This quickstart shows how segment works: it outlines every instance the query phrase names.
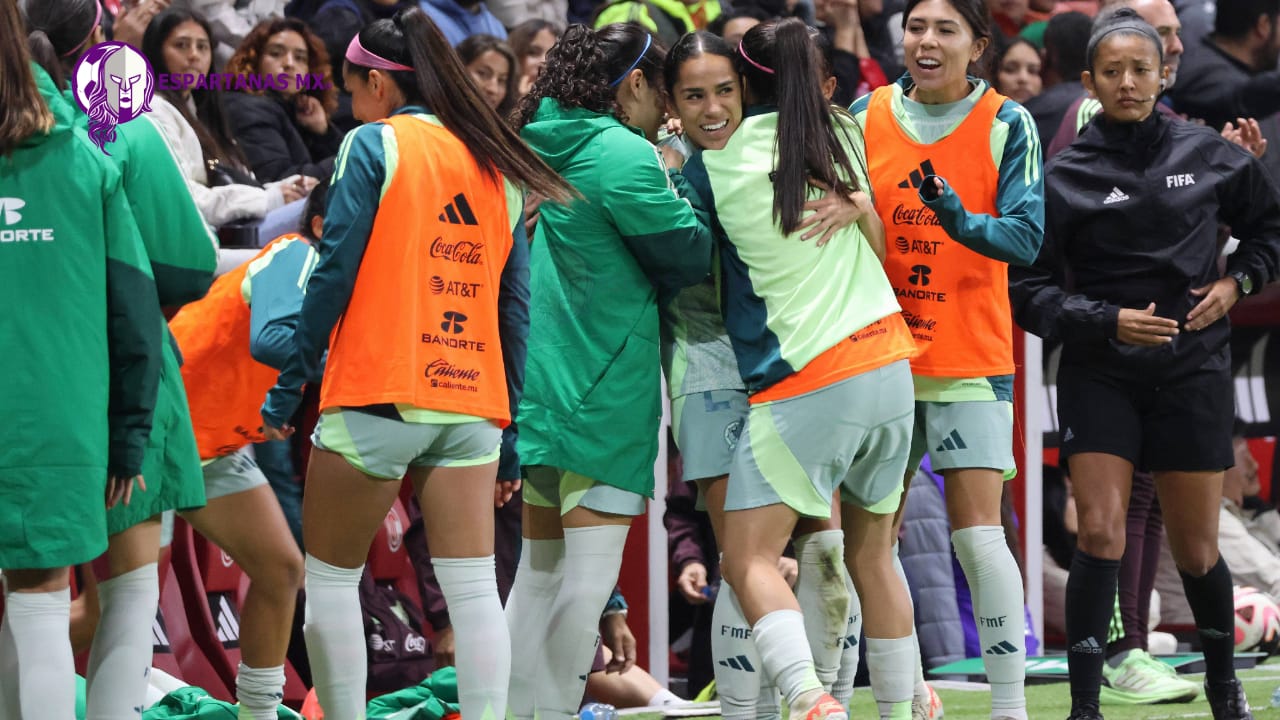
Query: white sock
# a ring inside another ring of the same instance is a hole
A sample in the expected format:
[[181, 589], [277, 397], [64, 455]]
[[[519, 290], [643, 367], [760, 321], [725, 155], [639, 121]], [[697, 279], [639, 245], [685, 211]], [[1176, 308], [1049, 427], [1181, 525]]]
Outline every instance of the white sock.
[[990, 682], [993, 710], [1025, 709], [1025, 643], [1023, 605], [1023, 579], [1007, 544], [1003, 528], [999, 526], [977, 526], [952, 532], [952, 541], [957, 557], [969, 583], [975, 619], [982, 648], [984, 665]]
[[[765, 677], [761, 677], [759, 694], [755, 706], [754, 717], [758, 720], [781, 720], [781, 696], [777, 688]], [[759, 674], [763, 675], [762, 668]]]
[[793, 610], [777, 610], [762, 617], [753, 627], [752, 635], [759, 651], [766, 674], [781, 692], [791, 707], [797, 707], [802, 696], [815, 691], [822, 691], [822, 686], [817, 677], [808, 644], [800, 641], [804, 636], [804, 621], [800, 612]]
[[804, 620], [806, 633], [815, 665], [815, 670], [826, 691], [830, 692], [838, 677], [841, 656], [847, 629], [850, 601], [844, 558], [844, 533], [840, 530], [827, 530], [808, 534], [795, 539], [794, 543], [798, 565], [798, 576], [795, 592]]
[[[911, 637], [915, 653], [914, 660], [914, 686], [913, 697], [916, 702], [928, 703], [930, 696], [929, 689], [923, 677], [922, 656], [919, 647], [919, 641], [914, 622], [914, 606], [913, 609], [913, 621]], [[899, 545], [895, 542], [892, 555], [894, 570], [905, 586], [910, 587], [899, 557]]]
[[74, 661], [68, 631], [70, 619], [70, 588], [46, 593], [11, 592], [7, 594], [4, 618], [18, 661], [17, 678], [19, 718], [30, 720], [75, 720], [75, 685]]
[[624, 525], [603, 525], [565, 529], [565, 552], [562, 579], [547, 626], [546, 659], [538, 668], [540, 677], [536, 707], [541, 720], [566, 720], [575, 716], [584, 693], [589, 669], [599, 642], [598, 628], [601, 615], [617, 581], [629, 527]]
[[757, 710], [757, 701], [777, 707], [777, 691], [771, 687], [767, 698], [761, 685], [771, 685], [764, 676], [763, 665], [749, 625], [745, 619], [732, 587], [722, 578], [718, 594], [715, 599], [712, 614], [711, 646], [717, 692], [724, 720], [747, 720], [761, 716]]
[[852, 583], [851, 577], [847, 571], [845, 577], [850, 598], [848, 618], [843, 640], [839, 671], [831, 692], [834, 698], [842, 704], [847, 710], [850, 706], [854, 690], [854, 684], [860, 661], [859, 645], [862, 629], [862, 608], [860, 599]]
[[94, 720], [136, 720], [143, 710], [152, 660], [152, 629], [159, 598], [158, 568], [156, 563], [151, 563], [98, 584], [101, 610], [101, 617], [94, 636], [87, 670], [86, 687], [87, 699], [86, 716]]
[[890, 639], [867, 637], [866, 642], [866, 656], [869, 673], [873, 679], [872, 690], [882, 719], [895, 719], [899, 717], [910, 717], [914, 680], [914, 665], [918, 656], [909, 637]]
[[[19, 701], [17, 681], [18, 673], [18, 664], [17, 651], [14, 640], [7, 618], [0, 616], [0, 717], [6, 718], [19, 718]], [[7, 583], [0, 573], [0, 589], [8, 598]]]
[[306, 598], [303, 629], [317, 697], [326, 717], [364, 720], [366, 703], [367, 655], [358, 587], [363, 573], [363, 567], [350, 569], [336, 567], [307, 554], [304, 563], [306, 582]]
[[264, 668], [253, 668], [239, 662], [236, 684], [236, 693], [240, 706], [238, 720], [275, 720], [278, 716], [278, 708], [283, 700], [283, 690], [285, 682], [284, 665]]
[[656, 693], [646, 703], [647, 707], [662, 707], [672, 705], [684, 705], [690, 703], [667, 689], [663, 688]]
[[[509, 632], [512, 658], [520, 658], [524, 661], [545, 657], [547, 625], [561, 582], [565, 549], [564, 539], [544, 540], [522, 538], [522, 548], [517, 570], [505, 609], [506, 620]], [[535, 672], [511, 673], [508, 696], [508, 713], [518, 720], [533, 720], [535, 708], [537, 680]]]
[[450, 621], [455, 633], [457, 674], [460, 710], [464, 717], [479, 720], [503, 720], [506, 716], [507, 696], [511, 667], [511, 642], [498, 593], [495, 572], [495, 556], [475, 558], [434, 558], [432, 563], [449, 611]]

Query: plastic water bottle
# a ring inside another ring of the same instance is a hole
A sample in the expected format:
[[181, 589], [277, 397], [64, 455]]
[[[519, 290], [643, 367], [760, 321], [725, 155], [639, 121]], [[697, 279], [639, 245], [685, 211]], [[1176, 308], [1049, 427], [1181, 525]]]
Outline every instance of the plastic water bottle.
[[581, 708], [578, 716], [579, 720], [618, 720], [618, 712], [616, 707], [612, 705], [601, 703], [588, 703]]
[[1270, 705], [1273, 708], [1280, 708], [1280, 687], [1277, 687], [1271, 696]]

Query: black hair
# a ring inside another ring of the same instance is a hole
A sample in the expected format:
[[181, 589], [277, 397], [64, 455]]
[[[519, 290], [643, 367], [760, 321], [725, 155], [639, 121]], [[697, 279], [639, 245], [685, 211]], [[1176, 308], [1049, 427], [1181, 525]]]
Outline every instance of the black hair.
[[1086, 53], [1089, 40], [1092, 32], [1093, 22], [1087, 15], [1079, 12], [1067, 12], [1051, 18], [1046, 27], [1044, 35], [1044, 45], [1046, 52], [1059, 76], [1065, 79], [1077, 79], [1088, 67]]
[[724, 31], [729, 22], [737, 19], [750, 18], [762, 22], [772, 19], [771, 15], [761, 8], [754, 5], [736, 6], [730, 10], [723, 12], [706, 26], [705, 31], [709, 33], [723, 38]]
[[1113, 35], [1126, 35], [1144, 38], [1154, 45], [1159, 61], [1163, 65], [1163, 42], [1156, 30], [1141, 17], [1136, 11], [1129, 7], [1118, 7], [1106, 10], [1095, 19], [1093, 30], [1088, 42], [1086, 53], [1087, 68], [1092, 72], [1098, 50], [1103, 40]]
[[820, 73], [820, 77], [823, 81], [835, 75], [834, 65], [835, 61], [835, 50], [833, 42], [827, 34], [816, 28], [810, 27], [810, 35], [816, 50]]
[[519, 83], [521, 75], [521, 65], [511, 47], [499, 38], [485, 34], [475, 34], [467, 37], [454, 48], [465, 67], [479, 57], [488, 52], [498, 53], [507, 61], [509, 68], [506, 84], [506, 94], [496, 110], [500, 116], [506, 117], [514, 107], [519, 91]]
[[633, 69], [639, 69], [648, 83], [656, 89], [664, 87], [663, 69], [667, 53], [660, 41], [641, 26], [630, 23], [616, 23], [594, 30], [579, 24], [571, 25], [548, 54], [546, 65], [528, 94], [521, 101], [516, 112], [517, 125], [523, 126], [531, 122], [542, 99], [553, 98], [564, 108], [581, 108], [597, 112], [612, 112], [625, 123], [627, 119], [617, 100], [617, 84]]
[[[991, 15], [985, 0], [946, 0], [951, 7], [958, 12], [969, 27], [976, 40], [985, 38], [989, 41], [983, 56], [974, 63], [977, 67], [976, 75], [984, 75], [985, 59], [986, 54], [990, 52], [993, 38]], [[906, 0], [901, 22], [905, 31], [913, 10], [925, 0]]]
[[674, 91], [674, 87], [679, 77], [680, 70], [684, 63], [691, 59], [705, 55], [715, 55], [728, 59], [733, 66], [737, 61], [737, 54], [722, 38], [707, 31], [700, 31], [687, 34], [677, 41], [667, 53], [664, 73], [665, 87], [669, 97]]
[[[218, 90], [192, 87], [189, 92], [196, 113], [192, 115], [179, 90], [173, 89], [167, 90], [158, 84], [155, 92], [174, 106], [196, 133], [206, 163], [216, 162], [235, 166], [248, 174], [249, 162], [236, 142]], [[175, 29], [186, 22], [194, 22], [202, 27], [210, 42], [211, 57], [215, 43], [210, 25], [203, 15], [180, 7], [172, 6], [162, 11], [152, 18], [144, 33], [141, 50], [156, 74], [170, 72], [164, 57], [164, 44]]]
[[309, 194], [303, 212], [300, 230], [300, 234], [313, 242], [317, 242], [321, 239], [315, 235], [312, 229], [312, 222], [315, 217], [323, 218], [326, 212], [330, 182], [324, 181], [316, 184]]
[[1261, 17], [1266, 16], [1271, 18], [1274, 26], [1280, 14], [1280, 0], [1224, 0], [1217, 3], [1216, 14], [1214, 22], [1214, 34], [1227, 39], [1242, 39], [1254, 28]]
[[819, 181], [842, 197], [858, 190], [853, 160], [846, 151], [851, 121], [834, 117], [821, 91], [816, 50], [807, 25], [801, 19], [790, 18], [756, 25], [744, 35], [736, 62], [755, 103], [778, 106], [778, 123], [775, 147], [779, 149], [774, 181], [773, 217], [787, 234], [796, 231], [812, 181]]
[[[430, 17], [417, 7], [409, 7], [397, 13], [393, 18], [375, 21], [359, 32], [359, 42], [368, 52], [383, 58], [415, 69], [411, 71], [384, 71], [402, 92], [407, 103], [424, 105], [465, 145], [483, 171], [492, 176], [500, 173], [548, 198], [566, 200], [572, 193], [572, 188], [534, 153], [486, 102], [468, 75], [457, 54]], [[367, 80], [372, 69], [347, 62], [344, 70]]]
[[533, 40], [537, 35], [545, 30], [551, 32], [558, 40], [560, 36], [560, 29], [558, 25], [550, 21], [534, 18], [521, 23], [510, 30], [507, 39], [507, 43], [515, 54], [519, 67], [523, 66], [524, 57], [528, 55]]
[[21, 7], [28, 32], [28, 44], [32, 57], [50, 76], [59, 88], [65, 88], [68, 76], [72, 70], [80, 49], [91, 40], [97, 17], [97, 0], [26, 0]]

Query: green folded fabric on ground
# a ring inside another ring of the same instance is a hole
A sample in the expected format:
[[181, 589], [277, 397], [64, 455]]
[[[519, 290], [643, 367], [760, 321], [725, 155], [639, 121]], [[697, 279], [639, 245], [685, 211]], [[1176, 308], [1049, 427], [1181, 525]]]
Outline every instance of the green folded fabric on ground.
[[[142, 714], [142, 720], [237, 720], [239, 710], [236, 705], [213, 698], [203, 689], [195, 687], [184, 687], [170, 693]], [[302, 716], [287, 707], [279, 706], [277, 720], [302, 720]]]
[[456, 670], [451, 667], [438, 670], [418, 685], [376, 698], [368, 703], [366, 712], [367, 720], [440, 720], [447, 715], [460, 712], [457, 705], [458, 700]]

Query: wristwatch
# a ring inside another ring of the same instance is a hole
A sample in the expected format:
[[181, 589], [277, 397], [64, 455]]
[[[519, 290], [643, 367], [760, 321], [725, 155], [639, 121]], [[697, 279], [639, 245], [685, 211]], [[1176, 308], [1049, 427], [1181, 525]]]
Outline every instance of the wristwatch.
[[1254, 290], [1253, 282], [1250, 276], [1246, 273], [1242, 271], [1234, 271], [1227, 274], [1236, 282], [1236, 285], [1241, 297], [1250, 296]]

